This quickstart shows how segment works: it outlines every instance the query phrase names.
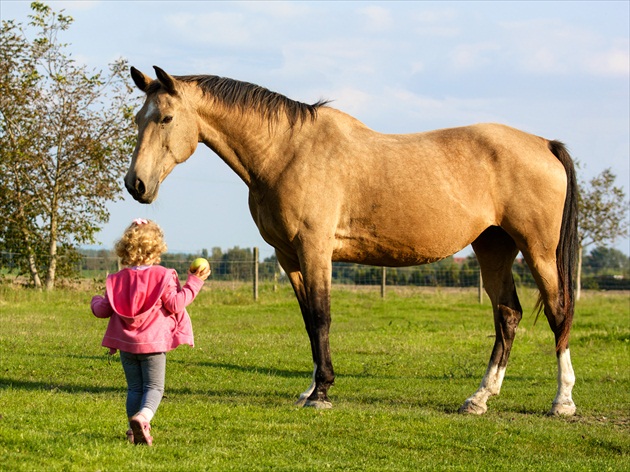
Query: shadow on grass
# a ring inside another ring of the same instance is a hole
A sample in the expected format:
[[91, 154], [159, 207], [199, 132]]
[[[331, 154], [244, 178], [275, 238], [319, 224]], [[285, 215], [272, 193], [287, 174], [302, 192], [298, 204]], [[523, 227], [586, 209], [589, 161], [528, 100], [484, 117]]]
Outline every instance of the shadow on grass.
[[[265, 388], [239, 389], [220, 389], [194, 388], [182, 386], [178, 387], [167, 387], [164, 397], [167, 402], [170, 396], [189, 395], [205, 397], [208, 401], [228, 405], [249, 405], [261, 407], [282, 407], [299, 408], [294, 404], [298, 397], [296, 393], [277, 389], [265, 390]], [[367, 394], [364, 392], [360, 395], [352, 395], [335, 398], [335, 394], [331, 398], [337, 409], [353, 404], [357, 406], [407, 408], [430, 411], [457, 416], [459, 412], [460, 405], [457, 401], [441, 400], [437, 399], [433, 396], [413, 396], [388, 397]], [[124, 387], [111, 387], [59, 384], [44, 382], [0, 378], [0, 390], [13, 389], [31, 391], [41, 391], [55, 393], [59, 392], [71, 394], [91, 394], [114, 393], [120, 394], [125, 391]], [[520, 406], [506, 409], [500, 407], [490, 408], [502, 416], [514, 414], [530, 416], [546, 416], [546, 411]]]
[[[467, 381], [471, 379], [480, 381], [483, 376], [485, 370], [459, 372], [456, 366], [447, 372], [435, 373], [428, 373], [421, 375], [408, 375], [402, 374], [390, 375], [365, 371], [359, 372], [336, 372], [336, 380], [345, 378], [383, 380], [407, 380], [447, 382], [457, 380]], [[310, 381], [312, 377], [312, 370], [294, 370], [282, 369], [266, 366], [260, 366], [215, 362], [208, 361], [192, 362], [185, 360], [178, 359], [167, 361], [171, 364], [192, 365], [242, 373], [287, 378], [302, 378]], [[515, 374], [506, 377], [506, 382], [544, 382], [549, 379], [534, 374], [530, 375]], [[554, 382], [556, 377], [550, 377]]]
[[121, 387], [104, 386], [93, 386], [64, 384], [38, 381], [28, 381], [6, 378], [0, 378], [0, 390], [13, 389], [35, 391], [37, 390], [44, 391], [71, 393], [100, 393], [121, 392]]
[[168, 363], [173, 363], [184, 364], [189, 366], [192, 364], [202, 367], [206, 367], [235, 372], [257, 374], [287, 378], [311, 378], [312, 374], [312, 371], [278, 369], [272, 367], [268, 367], [240, 365], [229, 363], [210, 362], [206, 361], [196, 362], [192, 363], [186, 360], [169, 360]]

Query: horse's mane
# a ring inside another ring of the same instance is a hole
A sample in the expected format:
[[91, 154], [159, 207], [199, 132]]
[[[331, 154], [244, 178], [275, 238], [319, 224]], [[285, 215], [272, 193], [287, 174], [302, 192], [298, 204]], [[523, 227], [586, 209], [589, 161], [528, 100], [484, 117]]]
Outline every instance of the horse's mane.
[[328, 100], [321, 100], [311, 105], [292, 100], [281, 94], [269, 90], [261, 86], [228, 78], [209, 75], [190, 75], [188, 76], [175, 76], [177, 80], [190, 83], [197, 83], [204, 93], [219, 101], [226, 107], [237, 107], [242, 114], [252, 109], [259, 113], [272, 124], [277, 123], [281, 112], [285, 113], [291, 128], [298, 123], [303, 124], [309, 117], [312, 121], [316, 118], [318, 109], [327, 104]]

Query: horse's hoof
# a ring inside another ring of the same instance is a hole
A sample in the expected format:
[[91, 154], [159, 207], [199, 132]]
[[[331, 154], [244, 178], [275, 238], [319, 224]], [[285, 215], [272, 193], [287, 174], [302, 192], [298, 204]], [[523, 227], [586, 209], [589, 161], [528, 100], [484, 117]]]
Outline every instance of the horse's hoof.
[[566, 403], [553, 403], [551, 409], [548, 414], [550, 416], [573, 416], [576, 411], [576, 405], [571, 401]]
[[295, 401], [294, 405], [302, 407], [305, 406], [308, 397], [306, 396], [300, 396], [298, 400]]
[[487, 410], [487, 405], [482, 405], [475, 403], [471, 400], [466, 400], [466, 402], [460, 407], [459, 412], [461, 414], [466, 414], [483, 415]]
[[333, 404], [329, 401], [323, 400], [306, 400], [303, 405], [305, 407], [309, 407], [317, 409], [331, 409]]

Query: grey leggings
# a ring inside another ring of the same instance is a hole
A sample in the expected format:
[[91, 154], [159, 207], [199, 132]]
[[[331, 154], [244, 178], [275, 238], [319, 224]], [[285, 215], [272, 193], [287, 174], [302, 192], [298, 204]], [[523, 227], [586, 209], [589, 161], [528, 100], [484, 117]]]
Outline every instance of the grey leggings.
[[155, 413], [162, 399], [165, 383], [166, 353], [136, 354], [120, 351], [121, 362], [125, 373], [128, 387], [126, 405], [127, 416], [130, 418], [137, 414], [142, 408], [148, 408]]

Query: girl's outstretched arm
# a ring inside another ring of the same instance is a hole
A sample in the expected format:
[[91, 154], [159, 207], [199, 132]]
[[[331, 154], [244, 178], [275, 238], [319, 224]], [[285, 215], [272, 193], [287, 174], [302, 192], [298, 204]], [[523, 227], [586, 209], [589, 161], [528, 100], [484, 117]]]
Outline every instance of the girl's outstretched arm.
[[108, 299], [107, 294], [103, 295], [105, 296], [97, 295], [92, 298], [91, 305], [91, 309], [93, 313], [96, 317], [103, 318], [107, 318], [111, 317], [114, 312]]
[[166, 290], [164, 292], [162, 296], [163, 305], [166, 310], [172, 313], [179, 313], [188, 305], [192, 302], [204, 284], [204, 280], [189, 272], [187, 282], [181, 289], [178, 287], [177, 276], [176, 272], [173, 275], [173, 279]]

